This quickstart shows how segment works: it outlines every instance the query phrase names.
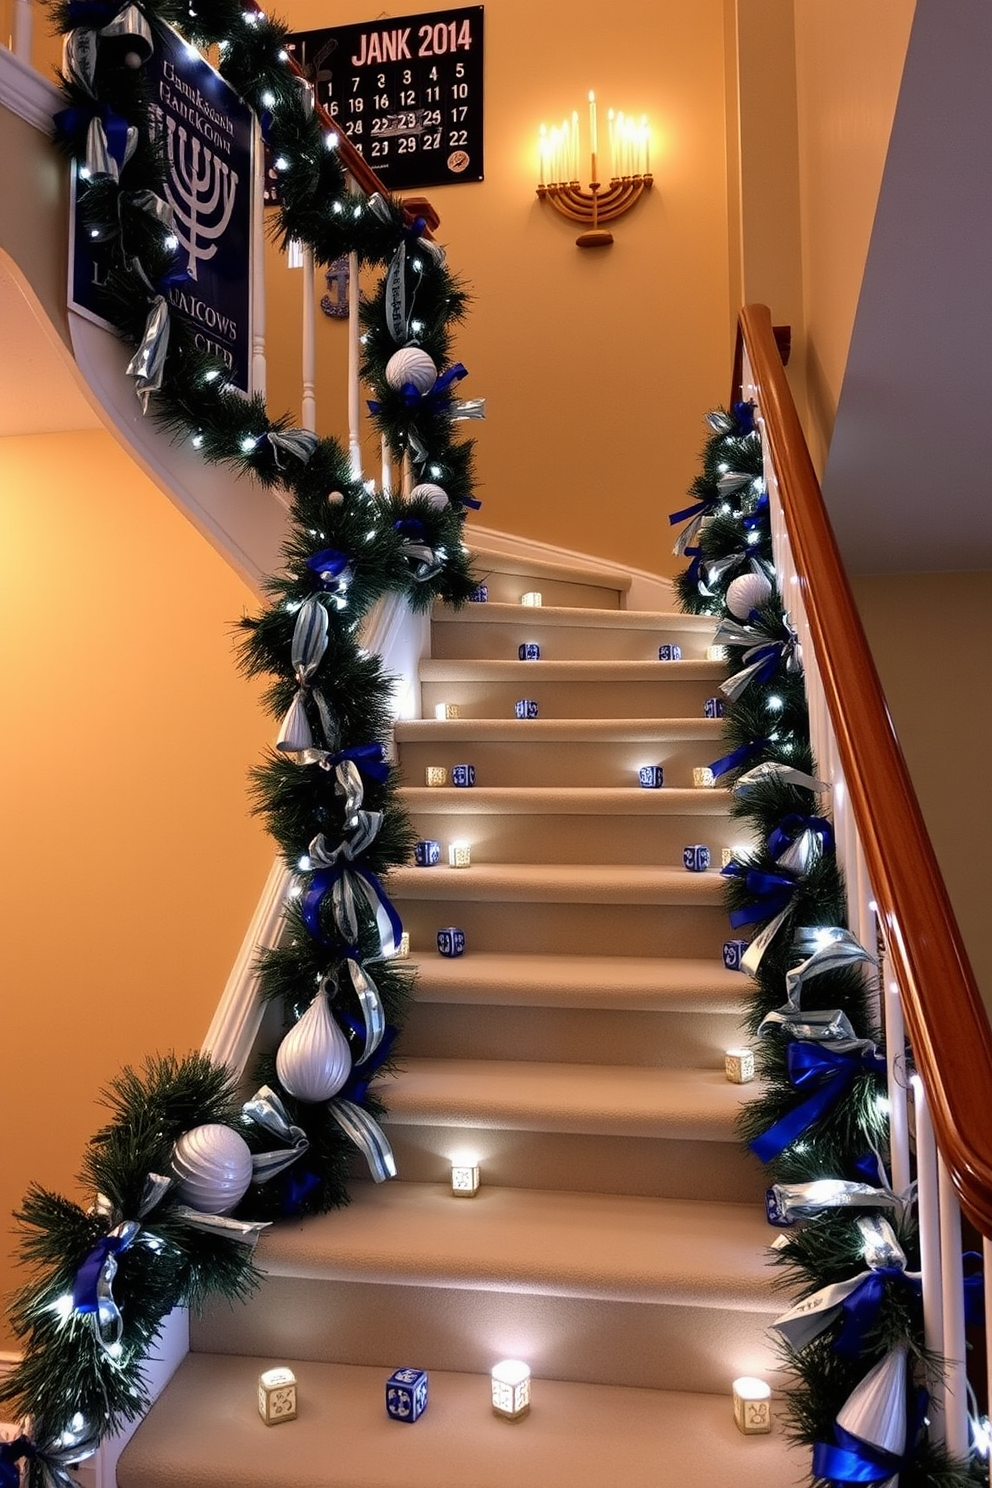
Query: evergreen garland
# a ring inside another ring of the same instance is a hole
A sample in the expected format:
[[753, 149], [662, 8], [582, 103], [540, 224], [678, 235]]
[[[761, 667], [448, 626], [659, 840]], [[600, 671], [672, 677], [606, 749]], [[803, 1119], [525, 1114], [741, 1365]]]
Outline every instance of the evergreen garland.
[[[374, 1123], [385, 1109], [370, 1080], [390, 1067], [392, 1043], [410, 1004], [412, 969], [388, 956], [373, 916], [359, 905], [356, 935], [344, 937], [329, 894], [308, 914], [307, 897], [320, 877], [308, 855], [317, 839], [332, 849], [348, 841], [360, 819], [371, 830], [351, 861], [358, 872], [379, 876], [409, 859], [413, 836], [384, 756], [391, 724], [391, 678], [360, 645], [361, 622], [383, 594], [399, 591], [415, 609], [465, 601], [476, 587], [463, 537], [466, 508], [473, 507], [471, 443], [453, 438], [454, 420], [482, 415], [480, 405], [457, 404], [446, 391], [413, 404], [386, 383], [385, 365], [399, 345], [420, 345], [443, 370], [468, 297], [416, 219], [396, 200], [347, 189], [336, 131], [288, 62], [285, 26], [236, 0], [144, 0], [139, 12], [158, 41], [169, 24], [198, 47], [217, 46], [222, 74], [255, 112], [282, 176], [273, 236], [309, 245], [321, 266], [354, 251], [361, 262], [402, 274], [409, 309], [405, 340], [385, 320], [385, 276], [364, 312], [366, 353], [363, 374], [371, 387], [377, 424], [397, 457], [408, 456], [422, 479], [444, 488], [406, 501], [356, 480], [337, 441], [305, 433], [231, 387], [224, 364], [196, 349], [191, 327], [168, 313], [168, 290], [186, 271], [163, 201], [165, 163], [151, 128], [150, 93], [141, 69], [121, 64], [121, 47], [102, 46], [98, 32], [122, 13], [120, 0], [54, 0], [50, 13], [62, 33], [89, 33], [95, 49], [91, 71], [67, 61], [55, 141], [79, 169], [79, 211], [102, 271], [102, 312], [129, 346], [151, 349], [151, 314], [164, 305], [169, 334], [160, 372], [135, 382], [147, 412], [177, 440], [189, 440], [203, 457], [286, 491], [289, 511], [283, 571], [267, 581], [268, 604], [242, 622], [240, 661], [245, 675], [271, 678], [264, 703], [276, 719], [296, 707], [311, 735], [312, 747], [274, 749], [253, 774], [253, 798], [295, 879], [280, 945], [259, 954], [261, 996], [280, 1005], [288, 1028], [325, 994], [352, 1053], [353, 1073], [341, 1094]], [[112, 1120], [89, 1142], [80, 1181], [98, 1196], [91, 1210], [34, 1186], [20, 1210], [21, 1257], [33, 1274], [11, 1308], [23, 1360], [0, 1381], [0, 1401], [31, 1422], [32, 1437], [0, 1444], [0, 1475], [4, 1483], [24, 1458], [32, 1488], [72, 1488], [68, 1467], [148, 1406], [142, 1364], [170, 1310], [199, 1304], [211, 1293], [243, 1298], [256, 1283], [251, 1244], [260, 1222], [342, 1206], [356, 1149], [327, 1103], [305, 1104], [280, 1087], [271, 1053], [252, 1072], [274, 1092], [300, 1150], [269, 1182], [253, 1181], [232, 1217], [239, 1239], [220, 1226], [204, 1229], [167, 1184], [175, 1142], [193, 1128], [216, 1123], [239, 1133], [252, 1153], [272, 1152], [273, 1136], [253, 1119], [227, 1072], [200, 1055], [149, 1060], [142, 1073], [125, 1069], [107, 1094]], [[137, 130], [134, 150], [121, 160], [87, 152], [96, 120], [106, 144], [114, 117]], [[387, 1028], [373, 1053], [352, 967], [373, 987]], [[326, 630], [302, 678], [294, 652], [308, 616]], [[83, 1277], [101, 1279], [93, 1309]]]
[[[732, 637], [743, 623], [749, 629], [751, 646], [775, 646], [768, 663], [739, 688], [733, 682], [755, 658], [745, 644], [729, 646], [723, 738], [728, 752], [713, 771], [734, 784], [763, 762], [792, 767], [815, 779], [804, 685], [781, 596], [776, 591], [742, 622], [729, 611], [726, 592], [734, 579], [751, 570], [774, 576], [761, 444], [750, 403], [708, 414], [710, 432], [690, 494], [694, 503], [669, 519], [683, 530], [675, 549], [691, 560], [675, 581], [679, 603], [689, 613], [713, 615]], [[815, 828], [804, 866], [783, 870], [783, 846], [796, 841], [798, 826], [828, 809], [828, 797], [771, 771], [735, 790], [732, 814], [751, 828], [756, 845], [727, 868], [726, 907], [759, 936], [784, 906], [785, 917], [752, 975], [744, 1025], [754, 1041], [762, 1092], [742, 1109], [738, 1133], [749, 1147], [808, 1100], [811, 1088], [797, 1089], [790, 1077], [790, 1059], [803, 1040], [766, 1017], [787, 1005], [786, 974], [804, 962], [815, 942], [795, 932], [846, 928], [845, 890], [830, 835]], [[886, 1274], [879, 1308], [854, 1356], [837, 1348], [844, 1324], [839, 1317], [797, 1350], [781, 1343], [782, 1363], [791, 1376], [785, 1431], [796, 1444], [834, 1444], [836, 1417], [859, 1382], [900, 1344], [908, 1347], [910, 1394], [938, 1377], [941, 1362], [925, 1351], [920, 1289]], [[882, 1184], [871, 1172], [889, 1142], [884, 1076], [870, 1057], [848, 1084], [841, 1099], [765, 1156], [771, 1185], [796, 1185], [827, 1179]], [[865, 1274], [867, 1264], [858, 1217], [877, 1213], [889, 1219], [910, 1273], [920, 1268], [919, 1241], [912, 1198], [893, 1207], [882, 1198], [877, 1208], [825, 1208], [782, 1229], [769, 1255], [779, 1269], [778, 1285], [793, 1297], [808, 1298], [823, 1288]], [[832, 1009], [844, 1015], [856, 1040], [878, 1044], [864, 968], [848, 965], [809, 976], [800, 987], [796, 1017]], [[896, 1468], [875, 1477], [897, 1477], [902, 1488], [964, 1488], [985, 1479], [978, 1459], [952, 1460], [942, 1445], [930, 1441], [922, 1423]], [[764, 875], [776, 875], [785, 898], [763, 902]], [[782, 1223], [774, 1209], [776, 1188], [769, 1189], [771, 1218]]]

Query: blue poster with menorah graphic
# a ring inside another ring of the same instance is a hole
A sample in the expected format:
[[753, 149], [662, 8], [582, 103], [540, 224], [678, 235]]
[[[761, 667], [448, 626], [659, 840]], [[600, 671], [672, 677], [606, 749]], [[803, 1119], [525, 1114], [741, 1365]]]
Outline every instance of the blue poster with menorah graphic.
[[[168, 166], [163, 193], [171, 208], [179, 255], [186, 268], [186, 279], [168, 289], [171, 314], [190, 321], [198, 347], [226, 362], [232, 385], [248, 392], [251, 355], [251, 214], [253, 121], [251, 111], [214, 69], [175, 32], [168, 29], [144, 68], [152, 98], [152, 116]], [[94, 257], [76, 211], [71, 212], [69, 307], [110, 328], [101, 312], [100, 289], [107, 259]]]

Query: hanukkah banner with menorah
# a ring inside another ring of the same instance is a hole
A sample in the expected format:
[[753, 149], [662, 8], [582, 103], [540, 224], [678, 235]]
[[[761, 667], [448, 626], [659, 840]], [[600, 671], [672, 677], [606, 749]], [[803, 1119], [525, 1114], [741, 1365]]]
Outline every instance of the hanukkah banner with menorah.
[[[251, 112], [225, 81], [171, 29], [157, 33], [155, 51], [144, 68], [152, 96], [152, 120], [159, 133], [167, 165], [164, 196], [172, 210], [172, 230], [178, 242], [177, 261], [186, 271], [186, 277], [164, 289], [172, 313], [191, 322], [199, 348], [225, 361], [233, 385], [248, 392], [250, 365], [250, 250], [253, 128]], [[112, 330], [101, 313], [100, 288], [103, 269], [93, 256], [77, 211], [71, 214], [69, 307]]]

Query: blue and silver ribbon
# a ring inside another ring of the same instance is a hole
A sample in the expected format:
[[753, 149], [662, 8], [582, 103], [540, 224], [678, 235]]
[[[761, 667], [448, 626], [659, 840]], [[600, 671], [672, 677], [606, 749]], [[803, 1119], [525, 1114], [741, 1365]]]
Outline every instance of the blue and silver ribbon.
[[722, 683], [720, 689], [731, 701], [735, 701], [754, 680], [763, 683], [771, 680], [783, 664], [788, 675], [799, 675], [802, 671], [802, 657], [798, 636], [785, 614], [782, 622], [786, 635], [778, 638], [752, 624], [741, 624], [732, 619], [724, 619], [717, 628], [714, 639], [718, 643], [742, 648], [742, 669]]
[[799, 1139], [808, 1128], [830, 1113], [847, 1094], [858, 1077], [865, 1074], [884, 1075], [886, 1071], [885, 1057], [877, 1052], [874, 1045], [848, 1052], [823, 1044], [796, 1040], [787, 1046], [786, 1055], [789, 1080], [798, 1091], [812, 1093], [749, 1144], [750, 1148], [763, 1163], [773, 1160]]
[[804, 1012], [799, 1004], [802, 985], [811, 977], [859, 963], [877, 965], [876, 959], [868, 953], [852, 933], [840, 927], [801, 929], [795, 933], [793, 944], [796, 949], [810, 949], [806, 959], [786, 973], [786, 1003], [765, 1015], [758, 1029], [759, 1035], [775, 1029], [790, 1038], [830, 1044], [843, 1053], [870, 1047], [870, 1041], [858, 1039], [846, 1014], [841, 1009], [822, 1009]]
[[382, 812], [359, 811], [351, 836], [330, 850], [322, 833], [309, 844], [309, 863], [316, 871], [309, 887], [302, 896], [301, 911], [305, 925], [315, 939], [327, 944], [321, 925], [321, 906], [329, 892], [336, 931], [348, 946], [356, 945], [359, 935], [358, 899], [363, 898], [374, 917], [380, 941], [380, 953], [384, 959], [394, 955], [402, 936], [402, 923], [377, 876], [355, 860], [372, 842], [382, 824]]
[[394, 1156], [387, 1138], [378, 1123], [361, 1107], [348, 1100], [338, 1097], [329, 1102], [329, 1113], [341, 1129], [363, 1153], [375, 1182], [382, 1182], [396, 1176], [397, 1170]]
[[[303, 603], [298, 610], [292, 639], [290, 660], [297, 686], [297, 691], [282, 721], [276, 744], [277, 751], [292, 758], [299, 765], [311, 764], [325, 752], [329, 738], [325, 737], [323, 750], [316, 746], [306, 707], [306, 700], [311, 691], [312, 680], [319, 668], [327, 648], [329, 627], [327, 611], [320, 598], [314, 596]], [[326, 735], [332, 734], [334, 724], [325, 700], [319, 692], [313, 690], [312, 694]]]
[[372, 1055], [381, 1045], [386, 1032], [386, 1020], [384, 1006], [377, 986], [367, 969], [354, 955], [348, 955], [345, 963], [354, 992], [361, 1008], [364, 1031], [363, 1050], [354, 1065], [365, 1065]]
[[286, 467], [286, 456], [291, 456], [305, 464], [309, 461], [318, 442], [318, 436], [310, 431], [298, 429], [275, 429], [267, 432], [265, 438], [271, 448], [275, 467], [282, 472]]
[[285, 1144], [285, 1150], [274, 1150], [252, 1155], [252, 1175], [254, 1183], [264, 1183], [294, 1164], [309, 1148], [309, 1140], [302, 1128], [292, 1123], [278, 1094], [267, 1086], [262, 1086], [242, 1107], [242, 1117], [253, 1122], [263, 1130]]
[[751, 903], [732, 910], [729, 916], [732, 927], [736, 929], [765, 920], [769, 921], [753, 939], [741, 962], [743, 969], [750, 975], [755, 976], [766, 952], [792, 911], [792, 900], [799, 881], [793, 875], [784, 873], [769, 873], [737, 863], [732, 863], [722, 870], [722, 876], [742, 878], [752, 898]]
[[678, 556], [685, 556], [689, 545], [693, 543], [705, 519], [712, 514], [721, 498], [717, 490], [688, 507], [670, 514], [668, 518], [670, 525], [676, 525], [684, 520], [687, 524], [678, 537], [672, 551]]
[[[100, 40], [128, 41], [133, 51], [145, 62], [154, 50], [151, 26], [136, 4], [127, 4], [123, 8], [101, 5], [75, 6], [75, 14], [80, 16], [80, 23], [65, 36], [63, 52], [63, 69], [68, 79], [90, 96], [95, 96], [95, 80]], [[109, 14], [103, 26], [97, 23]]]
[[[457, 363], [438, 376], [430, 389], [422, 392], [411, 383], [405, 383], [398, 389], [403, 406], [412, 413], [447, 414], [452, 417], [452, 389], [455, 383], [468, 375], [468, 370], [462, 363]], [[367, 405], [371, 414], [378, 415], [382, 410], [382, 404], [375, 400], [369, 400]], [[462, 413], [461, 417], [473, 416]]]
[[834, 834], [832, 824], [822, 816], [791, 813], [782, 819], [769, 835], [766, 844], [769, 855], [788, 872], [805, 875], [820, 857], [834, 850]]
[[[123, 1319], [113, 1295], [113, 1284], [118, 1268], [118, 1257], [131, 1246], [142, 1232], [142, 1221], [160, 1202], [171, 1186], [171, 1179], [152, 1173], [146, 1177], [136, 1220], [122, 1220], [112, 1201], [100, 1194], [92, 1212], [115, 1221], [113, 1228], [96, 1243], [78, 1268], [72, 1288], [73, 1312], [92, 1318], [95, 1335], [101, 1348], [113, 1356], [120, 1344], [123, 1332]], [[154, 1237], [147, 1237], [149, 1245]]]
[[433, 548], [426, 539], [426, 530], [423, 523], [417, 518], [406, 518], [395, 521], [393, 526], [399, 537], [401, 552], [410, 564], [415, 582], [424, 582], [432, 578], [442, 571], [447, 555], [446, 550]]
[[323, 769], [334, 771], [336, 779], [335, 792], [344, 797], [344, 812], [346, 823], [350, 823], [361, 807], [364, 799], [364, 775], [382, 785], [388, 780], [390, 767], [384, 756], [384, 747], [380, 742], [353, 747], [335, 752], [313, 751]]
[[40, 1447], [23, 1434], [9, 1441], [0, 1442], [0, 1488], [19, 1488], [22, 1478], [17, 1463], [22, 1460], [41, 1468], [49, 1488], [78, 1488], [78, 1482], [68, 1469], [96, 1454], [100, 1444], [100, 1432], [88, 1426], [81, 1414], [77, 1413], [60, 1435]]
[[759, 764], [738, 778], [732, 789], [736, 798], [744, 798], [755, 788], [770, 781], [797, 786], [817, 793], [832, 790], [831, 785], [785, 763], [776, 761], [766, 761]]
[[910, 1467], [926, 1416], [928, 1397], [926, 1389], [909, 1390], [908, 1345], [900, 1342], [864, 1376], [835, 1417], [834, 1441], [813, 1443], [812, 1477], [834, 1484], [875, 1484], [890, 1488], [897, 1488], [900, 1472]]
[[904, 1201], [890, 1189], [877, 1187], [863, 1182], [832, 1179], [820, 1179], [798, 1184], [773, 1184], [766, 1192], [766, 1216], [770, 1224], [779, 1227], [789, 1227], [798, 1220], [812, 1218], [826, 1211], [841, 1208], [901, 1208]]

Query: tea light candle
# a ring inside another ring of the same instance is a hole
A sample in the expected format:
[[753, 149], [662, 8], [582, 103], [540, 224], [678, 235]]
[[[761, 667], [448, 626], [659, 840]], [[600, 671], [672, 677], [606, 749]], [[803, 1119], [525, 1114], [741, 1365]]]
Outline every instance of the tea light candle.
[[693, 786], [696, 788], [708, 788], [714, 786], [715, 780], [712, 769], [707, 766], [702, 767], [695, 767], [692, 772], [693, 776]]
[[515, 1360], [504, 1360], [494, 1366], [491, 1371], [492, 1403], [494, 1413], [504, 1419], [517, 1421], [527, 1414], [530, 1408], [530, 1390], [531, 1370], [525, 1363]]
[[753, 1051], [749, 1048], [736, 1048], [726, 1050], [724, 1064], [726, 1077], [729, 1082], [740, 1085], [749, 1083], [755, 1078], [755, 1061]]
[[480, 1169], [478, 1161], [474, 1154], [459, 1154], [451, 1159], [451, 1189], [454, 1196], [472, 1197], [477, 1194], [480, 1184]]
[[425, 772], [426, 785], [429, 787], [442, 787], [447, 785], [448, 775], [447, 767], [428, 766]]
[[258, 1408], [263, 1421], [268, 1425], [295, 1419], [297, 1415], [297, 1383], [293, 1371], [287, 1367], [276, 1367], [263, 1372], [258, 1378]]
[[471, 864], [471, 850], [469, 842], [465, 840], [453, 840], [449, 845], [448, 854], [449, 866], [456, 868], [468, 868]]
[[442, 702], [435, 705], [435, 719], [443, 721], [452, 720], [459, 718], [459, 705], [452, 703]]
[[521, 605], [532, 607], [542, 607], [542, 595], [540, 591], [529, 591], [522, 594], [520, 598]]
[[409, 957], [410, 949], [410, 937], [409, 933], [404, 931], [401, 936], [393, 958], [394, 959], [405, 959]]
[[770, 1388], [766, 1381], [753, 1377], [740, 1377], [734, 1381], [732, 1386], [735, 1424], [743, 1434], [766, 1434], [772, 1431]]
[[706, 649], [706, 659], [709, 661], [726, 661], [727, 657], [726, 648], [721, 645], [712, 645]]

